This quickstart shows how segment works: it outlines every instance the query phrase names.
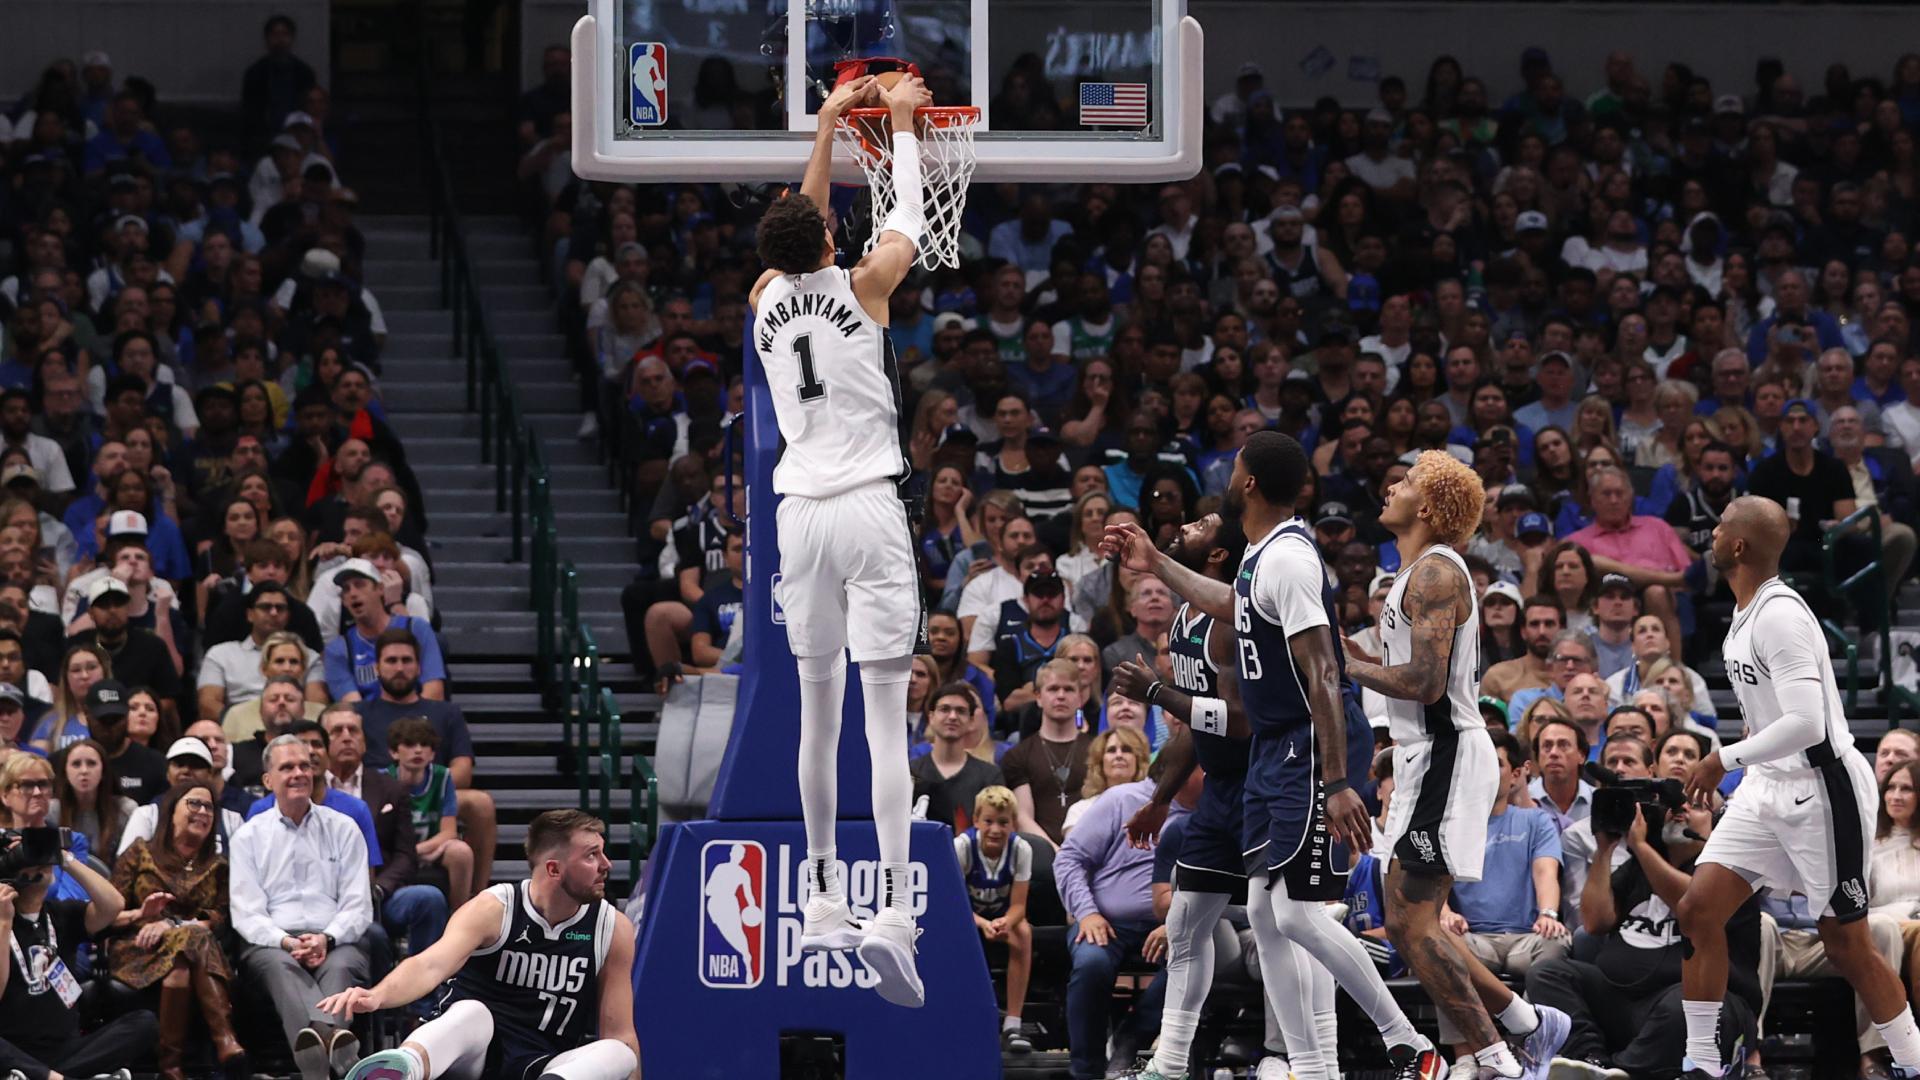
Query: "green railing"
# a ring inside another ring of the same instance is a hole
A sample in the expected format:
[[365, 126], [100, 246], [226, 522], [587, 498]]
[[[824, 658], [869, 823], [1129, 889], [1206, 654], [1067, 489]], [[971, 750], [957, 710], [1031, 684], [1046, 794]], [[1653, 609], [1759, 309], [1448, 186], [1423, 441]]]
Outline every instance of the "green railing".
[[[1892, 670], [1893, 589], [1887, 580], [1882, 555], [1880, 508], [1866, 505], [1827, 529], [1822, 537], [1822, 583], [1829, 594], [1852, 606], [1865, 626], [1878, 637], [1878, 662], [1877, 683], [1889, 726], [1897, 728], [1903, 709], [1920, 714], [1920, 695], [1894, 684]], [[1822, 627], [1833, 645], [1840, 648], [1846, 661], [1845, 704], [1848, 713], [1854, 712], [1861, 687], [1858, 640], [1834, 619], [1822, 618]], [[1848, 534], [1860, 532], [1863, 523], [1875, 557], [1843, 579], [1836, 563], [1839, 541]]]
[[640, 863], [649, 853], [658, 833], [659, 801], [657, 777], [644, 754], [624, 754], [623, 716], [611, 689], [601, 686], [599, 650], [594, 633], [578, 616], [578, 576], [570, 560], [559, 567], [563, 636], [565, 655], [563, 728], [578, 789], [580, 808], [612, 823], [617, 791], [624, 787], [627, 800], [629, 882], [638, 883]]
[[438, 130], [427, 108], [421, 109], [421, 135], [429, 170], [431, 254], [439, 261], [440, 302], [451, 311], [453, 351], [464, 363], [467, 410], [480, 414], [482, 463], [493, 465], [496, 510], [508, 516], [510, 532], [509, 563], [527, 562], [536, 633], [536, 650], [532, 675], [548, 706], [557, 705], [559, 653], [555, 599], [559, 584], [557, 532], [551, 501], [551, 481], [538, 436], [526, 422], [511, 375], [503, 362], [497, 337], [475, 273]]

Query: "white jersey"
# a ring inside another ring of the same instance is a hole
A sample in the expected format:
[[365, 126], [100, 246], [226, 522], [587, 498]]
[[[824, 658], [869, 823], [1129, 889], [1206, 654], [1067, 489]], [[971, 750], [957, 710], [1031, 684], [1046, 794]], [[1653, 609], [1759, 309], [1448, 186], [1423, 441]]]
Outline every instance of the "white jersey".
[[900, 436], [901, 401], [895, 361], [887, 334], [860, 306], [846, 269], [829, 267], [806, 274], [776, 276], [761, 292], [753, 329], [754, 344], [763, 363], [784, 447], [773, 474], [775, 492], [822, 499], [880, 480], [903, 480], [909, 471]]
[[1403, 665], [1412, 659], [1411, 620], [1404, 607], [1404, 594], [1413, 576], [1411, 570], [1419, 561], [1437, 556], [1454, 564], [1467, 588], [1469, 615], [1455, 630], [1443, 697], [1431, 703], [1386, 697], [1389, 732], [1397, 744], [1423, 740], [1444, 729], [1466, 731], [1485, 728], [1477, 703], [1477, 678], [1480, 635], [1478, 605], [1471, 592], [1472, 579], [1460, 554], [1451, 547], [1436, 544], [1398, 573], [1381, 613], [1380, 634], [1385, 666]]
[[1752, 766], [1755, 773], [1783, 776], [1842, 757], [1854, 746], [1822, 630], [1812, 611], [1801, 596], [1777, 577], [1764, 583], [1745, 608], [1737, 610], [1723, 646], [1726, 673], [1736, 695], [1749, 736], [1758, 734], [1782, 718], [1783, 712], [1778, 696], [1777, 683], [1811, 676], [1819, 679], [1825, 708], [1823, 741], [1807, 751]]

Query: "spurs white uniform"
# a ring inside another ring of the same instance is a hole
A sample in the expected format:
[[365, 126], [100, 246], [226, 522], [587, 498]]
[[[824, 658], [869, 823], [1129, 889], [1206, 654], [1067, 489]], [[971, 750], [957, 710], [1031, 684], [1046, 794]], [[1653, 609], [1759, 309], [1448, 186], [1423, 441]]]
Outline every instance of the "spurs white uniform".
[[[1806, 895], [1816, 916], [1852, 920], [1867, 915], [1869, 869], [1877, 809], [1877, 785], [1871, 763], [1854, 747], [1822, 630], [1804, 599], [1776, 577], [1763, 584], [1747, 606], [1737, 610], [1723, 647], [1727, 675], [1737, 696], [1749, 737], [1721, 749], [1729, 768], [1747, 766], [1747, 772], [1698, 860], [1734, 869], [1753, 884]], [[1741, 752], [1760, 754], [1758, 737], [1780, 724], [1792, 725], [1797, 752], [1748, 765]]]
[[854, 662], [910, 655], [924, 620], [912, 529], [896, 486], [910, 472], [900, 439], [901, 401], [896, 363], [886, 331], [860, 307], [847, 269], [829, 267], [805, 274], [778, 276], [761, 291], [754, 324], [754, 343], [766, 371], [783, 445], [773, 476], [781, 563], [775, 593], [795, 656], [825, 656], [847, 647]]
[[1453, 548], [1436, 544], [1399, 572], [1383, 608], [1380, 625], [1384, 665], [1408, 664], [1412, 657], [1412, 620], [1403, 603], [1414, 565], [1434, 557], [1450, 562], [1468, 589], [1469, 616], [1455, 628], [1444, 693], [1432, 703], [1386, 697], [1389, 731], [1395, 742], [1393, 765], [1394, 791], [1384, 828], [1385, 842], [1405, 869], [1451, 874], [1458, 882], [1480, 880], [1489, 817], [1501, 785], [1498, 756], [1478, 709], [1476, 678], [1480, 634], [1477, 603], [1471, 595], [1471, 577], [1462, 558]]

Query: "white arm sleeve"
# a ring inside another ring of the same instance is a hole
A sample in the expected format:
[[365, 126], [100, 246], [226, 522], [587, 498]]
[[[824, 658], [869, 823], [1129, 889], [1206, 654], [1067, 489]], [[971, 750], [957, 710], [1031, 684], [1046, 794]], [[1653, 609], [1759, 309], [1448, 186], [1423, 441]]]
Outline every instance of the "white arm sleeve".
[[897, 131], [892, 134], [893, 148], [892, 178], [895, 204], [881, 226], [882, 231], [899, 232], [917, 246], [925, 229], [924, 196], [921, 160], [917, 137], [912, 131]]
[[1821, 742], [1828, 730], [1829, 708], [1823, 669], [1826, 660], [1825, 643], [1811, 617], [1802, 609], [1789, 617], [1760, 621], [1756, 611], [1752, 639], [1755, 656], [1770, 671], [1781, 716], [1762, 730], [1722, 750], [1722, 760], [1729, 769], [1755, 765], [1784, 758], [1806, 750]]

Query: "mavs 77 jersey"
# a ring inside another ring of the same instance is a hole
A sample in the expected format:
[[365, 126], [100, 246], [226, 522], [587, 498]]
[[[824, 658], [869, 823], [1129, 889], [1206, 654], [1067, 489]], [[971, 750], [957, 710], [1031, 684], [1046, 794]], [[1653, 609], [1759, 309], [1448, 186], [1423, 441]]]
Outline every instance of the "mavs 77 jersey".
[[784, 446], [772, 477], [776, 493], [822, 499], [881, 479], [903, 480], [909, 472], [899, 432], [902, 407], [895, 359], [888, 336], [860, 305], [848, 270], [830, 266], [807, 274], [779, 275], [761, 291], [753, 327], [754, 345], [765, 369]]
[[600, 1018], [599, 975], [610, 948], [615, 920], [613, 907], [603, 899], [583, 906], [570, 919], [550, 926], [534, 907], [525, 881], [492, 886], [487, 892], [503, 904], [500, 935], [492, 944], [474, 952], [453, 978], [446, 1004], [462, 1000], [478, 1000], [493, 1014], [498, 1040], [519, 1056], [561, 1052], [597, 1038]]

